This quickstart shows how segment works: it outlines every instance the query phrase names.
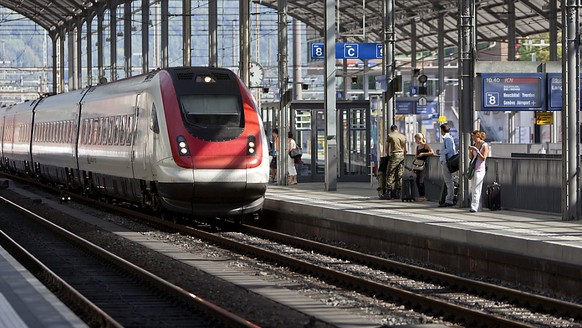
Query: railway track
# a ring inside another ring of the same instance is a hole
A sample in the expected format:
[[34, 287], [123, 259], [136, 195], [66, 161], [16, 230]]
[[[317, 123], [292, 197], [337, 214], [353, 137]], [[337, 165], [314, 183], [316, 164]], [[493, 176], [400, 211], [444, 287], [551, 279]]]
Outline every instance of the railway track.
[[[315, 276], [344, 288], [352, 289], [370, 295], [380, 295], [387, 300], [401, 304], [416, 311], [438, 316], [468, 326], [515, 327], [574, 327], [580, 324], [582, 309], [580, 305], [449, 274], [361, 253], [350, 250], [279, 233], [248, 225], [240, 226], [233, 232], [216, 233], [216, 229], [202, 229], [166, 221], [126, 208], [111, 206], [112, 210], [136, 217], [163, 230], [196, 237], [236, 251], [274, 263], [279, 266], [287, 266], [297, 271]], [[99, 203], [100, 208], [106, 206]], [[231, 225], [227, 230], [234, 229]]]
[[[94, 327], [257, 327], [256, 325], [225, 310], [128, 262], [104, 249], [81, 238], [61, 228], [42, 217], [1, 196], [0, 200], [5, 208], [11, 207], [10, 214], [5, 211], [0, 217], [0, 243], [41, 280], [57, 293], [85, 322]], [[6, 224], [6, 220], [12, 220], [18, 216], [18, 225]], [[43, 258], [41, 262], [35, 258]]]
[[[403, 304], [412, 309], [430, 314], [436, 314], [449, 320], [469, 326], [511, 327], [572, 326], [582, 318], [582, 306], [572, 303], [457, 276], [349, 250], [248, 225], [226, 225], [225, 230], [236, 230], [241, 232], [229, 233], [216, 233], [216, 229], [198, 228], [167, 221], [128, 209], [111, 206], [112, 210], [123, 212], [149, 222], [159, 228], [203, 239], [233, 250], [319, 277], [327, 281], [371, 295], [382, 295], [389, 300]], [[322, 264], [320, 260], [304, 259], [315, 252], [331, 257], [326, 260], [327, 263], [341, 264], [340, 268]], [[355, 266], [365, 266], [374, 273], [363, 277], [351, 271]], [[393, 282], [411, 280], [412, 283], [400, 285]], [[392, 278], [377, 279], [388, 276]]]

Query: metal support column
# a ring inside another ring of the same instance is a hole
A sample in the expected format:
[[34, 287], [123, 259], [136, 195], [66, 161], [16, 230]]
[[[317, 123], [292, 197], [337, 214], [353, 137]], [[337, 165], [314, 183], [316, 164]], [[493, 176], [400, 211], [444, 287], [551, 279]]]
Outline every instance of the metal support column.
[[161, 39], [160, 43], [161, 53], [161, 66], [164, 68], [169, 67], [169, 57], [168, 42], [169, 34], [168, 36], [169, 30], [169, 0], [160, 0], [161, 6], [160, 7], [161, 13]]
[[288, 150], [287, 133], [289, 130], [289, 109], [287, 101], [288, 84], [288, 50], [287, 46], [288, 40], [288, 25], [287, 21], [288, 17], [287, 12], [288, 11], [287, 0], [278, 0], [278, 64], [279, 87], [280, 99], [279, 126], [279, 149], [277, 161], [278, 166], [277, 175], [277, 180], [280, 185], [288, 185], [287, 177], [288, 167], [287, 156]]
[[64, 93], [65, 91], [65, 40], [66, 32], [64, 28], [60, 30], [59, 43], [59, 71], [60, 69], [59, 76], [59, 88], [58, 93]]
[[249, 86], [249, 77], [250, 55], [250, 4], [249, 0], [239, 0], [240, 6], [240, 12], [239, 16], [240, 28], [239, 26], [240, 34], [240, 51], [239, 74], [241, 78], [245, 85]]
[[68, 55], [67, 59], [68, 75], [68, 83], [67, 81], [69, 91], [75, 90], [76, 86], [75, 87], [76, 69], [75, 63], [76, 55], [76, 40], [74, 31], [74, 27], [70, 27], [68, 31], [66, 32], [68, 45], [67, 46]]
[[438, 22], [437, 20], [438, 46], [438, 90], [439, 112], [439, 116], [445, 116], [445, 64], [444, 29], [444, 19], [445, 13], [440, 13], [437, 9]]
[[337, 191], [338, 156], [337, 133], [336, 82], [336, 26], [335, 21], [336, 15], [335, 0], [325, 0], [325, 8], [324, 12], [325, 24], [325, 65], [324, 69], [325, 81], [325, 86], [324, 105], [326, 126], [325, 159], [325, 191]]
[[293, 30], [293, 100], [302, 100], [302, 72], [301, 68], [302, 62], [302, 52], [301, 23], [298, 19], [294, 18], [292, 22]]
[[124, 65], [125, 77], [129, 77], [132, 76], [132, 66], [133, 68], [132, 59], [132, 29], [131, 31], [132, 25], [132, 20], [131, 1], [126, 1], [124, 4]]
[[410, 26], [411, 52], [411, 63], [410, 61], [412, 71], [411, 72], [411, 78], [410, 85], [413, 86], [417, 86], [418, 84], [418, 79], [417, 81], [418, 75], [414, 73], [417, 68], [417, 22], [416, 18]]
[[53, 82], [53, 86], [52, 90], [54, 94], [58, 93], [58, 87], [59, 77], [57, 67], [58, 69], [58, 46], [59, 34], [57, 33], [52, 32], [50, 35], [51, 39], [53, 52], [52, 59], [52, 68]]
[[347, 59], [343, 59], [342, 62], [342, 74], [343, 78], [342, 95], [341, 100], [348, 100], [348, 91], [349, 91], [348, 87], [351, 82], [351, 77], [348, 77], [348, 68]]
[[183, 66], [191, 66], [191, 60], [192, 56], [191, 51], [192, 51], [192, 47], [191, 16], [192, 12], [191, 7], [191, 0], [183, 0], [182, 9], [183, 7], [182, 25], [183, 43], [182, 41], [183, 47]]
[[[395, 102], [394, 92], [395, 88], [394, 84], [395, 70], [395, 0], [384, 0], [384, 23], [383, 46], [384, 51], [383, 62], [385, 69], [387, 88], [384, 99], [384, 116], [386, 121], [386, 125], [382, 130], [387, 131], [390, 126], [394, 124], [395, 120], [394, 112]], [[380, 144], [385, 144], [383, 139]]]
[[[465, 172], [468, 166], [468, 160], [466, 155], [466, 150], [471, 143], [471, 133], [473, 129], [474, 116], [473, 95], [474, 63], [475, 57], [474, 50], [476, 46], [475, 39], [476, 22], [475, 19], [475, 0], [459, 0], [459, 53], [459, 101], [460, 106], [459, 111], [459, 134], [460, 143], [459, 147], [461, 172]], [[459, 181], [459, 207], [465, 207], [470, 204], [468, 183], [468, 179], [462, 177]]]
[[580, 58], [580, 0], [568, 0], [563, 3], [562, 13], [564, 30], [562, 45], [562, 94], [563, 98], [562, 111], [562, 184], [561, 192], [562, 206], [562, 220], [580, 220], [579, 202], [580, 184], [580, 175], [579, 128], [579, 116], [580, 100], [578, 91], [580, 86], [579, 72]]
[[[557, 0], [548, 0], [550, 5], [549, 20], [549, 31], [550, 45], [549, 49], [550, 53], [550, 61], [558, 61], [558, 39], [557, 16]], [[557, 112], [553, 114], [555, 115], [554, 123], [550, 126], [551, 130], [550, 137], [550, 142], [555, 144], [558, 140], [558, 136], [557, 134], [558, 128], [558, 121], [557, 117], [561, 117], [561, 113]]]
[[[506, 24], [508, 28], [508, 61], [516, 61], [516, 37], [515, 14], [515, 9], [514, 0], [506, 0], [507, 10], [508, 11]], [[516, 124], [516, 118], [517, 112], [513, 111], [508, 114], [508, 143], [517, 143]]]
[[149, 71], [149, 35], [150, 25], [149, 9], [150, 11], [149, 1], [142, 1], [142, 23], [141, 21], [142, 33], [141, 48], [142, 56], [141, 54], [142, 62], [142, 72], [145, 73]]
[[77, 23], [75, 26], [75, 41], [76, 49], [75, 51], [76, 55], [74, 61], [76, 67], [75, 82], [75, 90], [82, 88], [82, 66], [83, 68], [82, 61], [82, 38], [83, 40], [82, 25], [83, 25], [81, 19], [78, 19]]
[[208, 16], [209, 46], [209, 65], [214, 67], [218, 66], [218, 41], [217, 32], [218, 28], [217, 11], [217, 0], [209, 0], [208, 6], [209, 6], [208, 12]]
[[104, 45], [103, 28], [104, 12], [100, 9], [97, 15], [97, 44], [98, 78], [98, 83], [101, 84], [105, 78], [104, 65]]
[[117, 7], [116, 0], [110, 0], [110, 81], [114, 81], [117, 80]]
[[92, 53], [93, 49], [92, 32], [92, 22], [95, 16], [91, 14], [87, 17], [86, 26], [86, 52], [87, 54], [86, 59], [87, 81], [88, 86], [94, 85], [93, 82], [93, 62]]

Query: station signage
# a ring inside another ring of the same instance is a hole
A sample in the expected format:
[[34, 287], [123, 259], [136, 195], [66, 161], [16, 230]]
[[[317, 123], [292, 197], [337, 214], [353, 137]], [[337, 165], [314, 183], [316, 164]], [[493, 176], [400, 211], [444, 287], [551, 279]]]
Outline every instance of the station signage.
[[545, 111], [546, 107], [546, 99], [545, 74], [541, 73], [481, 73], [482, 85], [482, 110], [522, 111]]
[[400, 115], [414, 114], [425, 115], [431, 115], [438, 114], [439, 107], [438, 102], [438, 97], [432, 97], [424, 96], [422, 97], [397, 97], [395, 105], [395, 114]]
[[414, 114], [415, 110], [415, 101], [413, 100], [399, 100], [397, 97], [396, 101], [395, 110], [395, 114], [400, 115]]
[[[382, 59], [383, 55], [382, 50], [382, 43], [344, 43], [338, 42], [336, 45], [336, 59]], [[325, 48], [324, 43], [311, 43], [311, 59], [325, 59]]]
[[[560, 111], [562, 108], [562, 73], [548, 73], [547, 76], [548, 83], [547, 84], [548, 88], [547, 91], [549, 100], [548, 101], [549, 106], [548, 110], [555, 111]], [[582, 87], [580, 91], [581, 95], [582, 100]]]

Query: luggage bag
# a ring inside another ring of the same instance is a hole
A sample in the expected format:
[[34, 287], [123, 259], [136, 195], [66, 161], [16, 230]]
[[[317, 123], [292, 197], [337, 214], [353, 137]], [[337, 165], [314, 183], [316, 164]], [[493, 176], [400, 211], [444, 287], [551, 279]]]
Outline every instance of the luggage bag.
[[488, 185], [487, 184], [485, 195], [485, 207], [486, 207], [493, 211], [500, 210], [501, 208], [501, 186], [498, 182], [494, 182]]
[[501, 185], [497, 182], [499, 181], [498, 168], [498, 163], [499, 162], [495, 161], [495, 181], [487, 186], [485, 192], [485, 207], [493, 211], [500, 210], [501, 208]]
[[402, 179], [401, 192], [401, 199], [403, 202], [406, 201], [411, 202], [409, 201], [414, 201], [416, 192], [415, 176], [411, 174], [409, 175], [403, 175]]

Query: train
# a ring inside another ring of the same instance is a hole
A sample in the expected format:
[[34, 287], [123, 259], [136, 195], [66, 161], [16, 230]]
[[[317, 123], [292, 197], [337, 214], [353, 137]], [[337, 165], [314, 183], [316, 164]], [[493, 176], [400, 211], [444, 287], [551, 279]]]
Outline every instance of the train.
[[267, 137], [254, 99], [249, 90], [235, 73], [225, 68], [207, 67], [174, 67], [160, 69], [140, 75], [0, 108], [0, 168], [13, 174], [32, 176], [37, 180], [91, 196], [122, 200], [165, 215], [169, 214], [208, 218], [212, 217], [242, 219], [246, 216], [255, 216], [262, 210], [269, 177], [269, 158]]

